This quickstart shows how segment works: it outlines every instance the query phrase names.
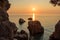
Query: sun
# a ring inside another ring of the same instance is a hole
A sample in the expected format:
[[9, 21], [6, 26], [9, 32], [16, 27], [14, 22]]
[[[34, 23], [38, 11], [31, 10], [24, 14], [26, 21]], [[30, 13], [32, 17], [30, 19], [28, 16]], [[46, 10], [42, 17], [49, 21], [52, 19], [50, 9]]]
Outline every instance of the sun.
[[32, 11], [35, 11], [37, 9], [33, 8], [32, 7]]

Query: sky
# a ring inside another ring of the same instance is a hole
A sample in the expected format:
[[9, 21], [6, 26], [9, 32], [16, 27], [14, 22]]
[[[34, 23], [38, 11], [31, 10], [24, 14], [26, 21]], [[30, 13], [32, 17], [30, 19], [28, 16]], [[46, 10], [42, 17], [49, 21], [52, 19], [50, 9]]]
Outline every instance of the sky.
[[14, 14], [26, 14], [30, 13], [31, 15], [32, 11], [32, 8], [35, 8], [35, 12], [38, 14], [42, 13], [55, 14], [60, 14], [60, 7], [58, 6], [54, 7], [53, 5], [48, 2], [51, 0], [9, 0], [9, 1], [11, 4], [11, 6], [9, 10], [8, 11], [11, 15], [11, 13]]

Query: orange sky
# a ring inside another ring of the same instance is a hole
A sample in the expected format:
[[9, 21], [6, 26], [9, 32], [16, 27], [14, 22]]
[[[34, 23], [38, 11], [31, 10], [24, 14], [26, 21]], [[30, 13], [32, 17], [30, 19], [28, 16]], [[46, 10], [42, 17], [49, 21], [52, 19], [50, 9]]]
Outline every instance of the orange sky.
[[59, 15], [60, 11], [60, 7], [59, 6], [53, 7], [54, 6], [49, 3], [50, 0], [17, 0], [19, 1], [15, 0], [9, 0], [11, 4], [11, 6], [9, 10], [8, 11], [11, 15], [11, 13], [16, 14], [16, 13], [19, 14], [17, 13], [21, 14], [22, 12], [23, 14], [27, 13], [25, 14], [30, 13], [32, 12], [32, 8], [35, 8], [37, 10], [34, 12], [39, 13], [56, 13], [57, 14], [58, 13]]

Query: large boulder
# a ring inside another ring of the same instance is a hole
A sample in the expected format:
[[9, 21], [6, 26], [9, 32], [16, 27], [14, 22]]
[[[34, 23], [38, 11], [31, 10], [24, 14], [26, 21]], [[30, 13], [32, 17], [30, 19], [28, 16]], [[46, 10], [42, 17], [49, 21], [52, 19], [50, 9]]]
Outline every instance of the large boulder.
[[37, 34], [43, 35], [44, 31], [44, 29], [39, 21], [29, 21], [28, 24], [28, 28], [31, 36], [32, 36], [39, 35]]
[[19, 20], [19, 24], [21, 25], [26, 21], [24, 19], [20, 18]]
[[10, 7], [10, 4], [8, 8], [9, 1], [7, 0], [0, 0], [0, 20], [2, 21], [9, 20], [9, 16], [7, 12], [7, 11]]
[[55, 30], [52, 35], [51, 35], [49, 40], [60, 40], [60, 19], [57, 24], [55, 26]]
[[13, 40], [15, 35], [17, 31], [17, 28], [15, 23], [9, 21], [9, 16], [7, 12], [7, 11], [10, 7], [10, 4], [8, 0], [0, 0], [0, 40], [2, 40], [7, 39], [5, 40], [9, 39], [7, 40]]

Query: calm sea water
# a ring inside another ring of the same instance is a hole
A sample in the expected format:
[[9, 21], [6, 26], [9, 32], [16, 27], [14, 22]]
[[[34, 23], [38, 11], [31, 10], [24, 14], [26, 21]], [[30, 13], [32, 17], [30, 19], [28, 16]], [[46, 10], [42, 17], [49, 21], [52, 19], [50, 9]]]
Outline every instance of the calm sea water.
[[[44, 33], [43, 40], [48, 40], [50, 35], [53, 33], [55, 25], [60, 19], [60, 16], [44, 16], [36, 15], [36, 20], [40, 21], [42, 26], [44, 27]], [[28, 26], [28, 18], [33, 16], [31, 15], [10, 15], [9, 17], [11, 22], [14, 22], [18, 28], [18, 31], [21, 31], [22, 29], [25, 30], [29, 35], [29, 32], [27, 28]], [[23, 18], [26, 22], [22, 25], [19, 25], [19, 18]], [[42, 40], [42, 39], [41, 38], [41, 40]]]

